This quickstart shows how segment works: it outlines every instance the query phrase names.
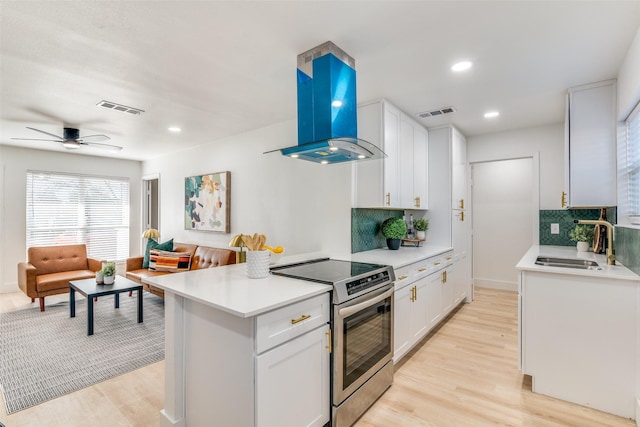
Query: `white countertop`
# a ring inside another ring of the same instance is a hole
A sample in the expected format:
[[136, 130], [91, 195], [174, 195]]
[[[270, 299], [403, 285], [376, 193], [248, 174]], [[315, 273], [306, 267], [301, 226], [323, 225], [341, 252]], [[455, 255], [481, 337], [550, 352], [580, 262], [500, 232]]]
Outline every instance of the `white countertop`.
[[[516, 269], [522, 270], [546, 272], [558, 274], [564, 274], [625, 280], [640, 281], [640, 276], [623, 266], [619, 264], [612, 266], [607, 265], [606, 256], [589, 252], [578, 252], [574, 246], [557, 246], [535, 245], [530, 248], [516, 265]], [[602, 269], [598, 270], [543, 266], [535, 264], [537, 256], [576, 259], [596, 261]]]
[[348, 260], [359, 262], [363, 262], [377, 264], [391, 265], [396, 269], [422, 260], [428, 258], [442, 254], [453, 249], [450, 247], [426, 245], [418, 247], [402, 247], [398, 250], [378, 249], [351, 254]]
[[[243, 318], [252, 317], [331, 290], [332, 286], [273, 275], [263, 279], [249, 279], [246, 274], [246, 264], [236, 264], [225, 266], [164, 275], [148, 278], [144, 281], [164, 290]], [[284, 264], [319, 258], [329, 258], [377, 264], [390, 265], [396, 269], [424, 259], [439, 255], [453, 248], [426, 245], [419, 247], [402, 247], [398, 250], [379, 249], [341, 256], [331, 256], [321, 253], [313, 253], [282, 257], [278, 264]]]
[[181, 273], [175, 273], [148, 278], [144, 281], [164, 290], [243, 318], [252, 317], [329, 291], [333, 288], [328, 285], [271, 275], [262, 279], [252, 279], [247, 277], [245, 263], [197, 270]]

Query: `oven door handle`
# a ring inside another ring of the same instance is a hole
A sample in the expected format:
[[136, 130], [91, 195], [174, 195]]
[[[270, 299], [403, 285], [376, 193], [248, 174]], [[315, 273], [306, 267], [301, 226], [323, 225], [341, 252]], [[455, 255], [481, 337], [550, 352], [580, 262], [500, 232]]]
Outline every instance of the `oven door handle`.
[[364, 309], [374, 305], [387, 298], [394, 294], [394, 289], [392, 286], [389, 290], [374, 298], [355, 305], [339, 309], [338, 313], [340, 317], [344, 318]]

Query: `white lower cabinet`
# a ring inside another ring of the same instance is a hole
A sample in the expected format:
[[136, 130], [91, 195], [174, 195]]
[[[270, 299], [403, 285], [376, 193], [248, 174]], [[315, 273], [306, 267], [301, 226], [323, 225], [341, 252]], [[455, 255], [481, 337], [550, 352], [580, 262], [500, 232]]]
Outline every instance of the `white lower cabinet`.
[[460, 298], [455, 282], [450, 280], [453, 275], [452, 253], [448, 252], [442, 255], [424, 260], [396, 270], [396, 285], [394, 304], [394, 362], [396, 363], [427, 335], [429, 331], [441, 322], [446, 315], [459, 303], [465, 298]]
[[258, 353], [255, 359], [255, 383], [256, 427], [274, 427], [324, 426], [330, 419], [330, 359], [329, 296], [325, 294], [258, 316], [256, 320], [256, 348]]
[[[329, 384], [330, 355], [326, 348], [329, 326], [325, 325], [266, 352], [256, 357], [256, 426], [323, 426], [330, 419]], [[286, 401], [286, 408], [282, 406]]]
[[442, 318], [442, 273], [436, 273], [431, 275], [427, 278], [426, 301], [426, 306], [429, 325], [430, 329], [436, 326]]
[[627, 418], [634, 418], [636, 407], [636, 384], [638, 321], [639, 310], [638, 291], [639, 282], [613, 279], [601, 276], [590, 277], [578, 275], [527, 271], [521, 271], [519, 285], [519, 312], [520, 363], [522, 372], [532, 376], [532, 391], [615, 414]]

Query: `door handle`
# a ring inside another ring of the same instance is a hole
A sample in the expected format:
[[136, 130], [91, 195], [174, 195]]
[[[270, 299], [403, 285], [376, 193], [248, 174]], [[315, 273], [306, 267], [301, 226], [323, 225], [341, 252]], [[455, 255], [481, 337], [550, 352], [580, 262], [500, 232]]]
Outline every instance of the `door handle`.
[[389, 206], [390, 206], [390, 192], [386, 194], [386, 205]]

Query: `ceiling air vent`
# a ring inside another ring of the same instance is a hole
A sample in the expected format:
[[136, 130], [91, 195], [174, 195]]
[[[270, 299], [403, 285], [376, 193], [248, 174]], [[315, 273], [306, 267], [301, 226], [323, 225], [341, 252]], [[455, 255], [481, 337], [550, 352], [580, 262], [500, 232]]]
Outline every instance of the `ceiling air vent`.
[[415, 114], [419, 117], [422, 118], [426, 118], [440, 116], [440, 115], [452, 113], [456, 111], [455, 108], [451, 107], [444, 107], [442, 108], [428, 111], [417, 113]]
[[108, 101], [102, 100], [97, 105], [102, 107], [127, 113], [134, 115], [138, 115], [144, 112], [144, 110], [139, 109], [132, 107], [125, 106], [123, 105]]

